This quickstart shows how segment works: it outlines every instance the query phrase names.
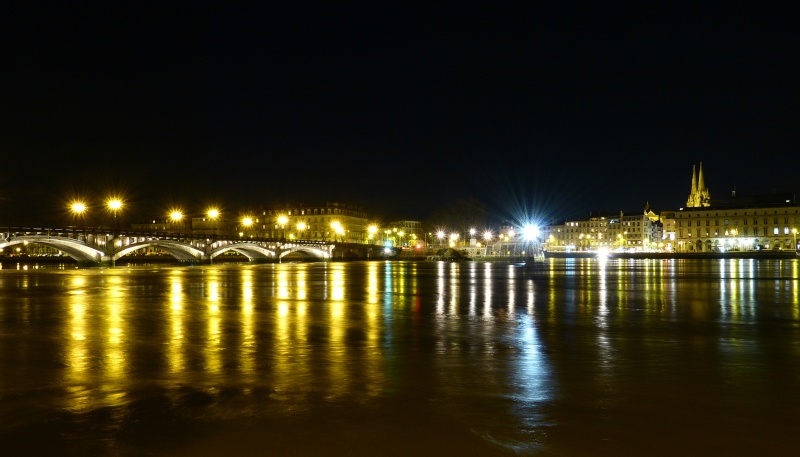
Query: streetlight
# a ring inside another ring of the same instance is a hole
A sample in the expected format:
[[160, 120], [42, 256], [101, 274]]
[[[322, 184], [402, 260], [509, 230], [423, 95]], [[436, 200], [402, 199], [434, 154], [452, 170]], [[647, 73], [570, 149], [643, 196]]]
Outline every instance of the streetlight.
[[444, 231], [441, 231], [441, 230], [437, 232], [437, 238], [439, 239], [439, 243], [441, 247], [445, 235]]
[[455, 246], [459, 237], [459, 234], [454, 232], [450, 234], [450, 246], [453, 247]]
[[[251, 217], [246, 217], [242, 218], [241, 224], [246, 228], [248, 228], [252, 226], [254, 221]], [[240, 237], [244, 236], [244, 232], [240, 232], [239, 235]]]
[[376, 225], [372, 224], [373, 225], [368, 226], [368, 244], [371, 244], [371, 239], [372, 241], [374, 237], [377, 232], [378, 228]]
[[87, 209], [86, 205], [81, 201], [75, 200], [70, 205], [70, 210], [75, 220], [76, 229], [78, 224], [78, 219], [82, 217]]
[[[176, 209], [171, 211], [169, 217], [172, 223], [176, 225], [179, 225], [183, 219], [183, 214], [181, 211]], [[182, 227], [179, 226], [179, 231], [182, 231]]]
[[107, 205], [108, 209], [112, 212], [114, 219], [114, 225], [117, 230], [119, 228], [118, 223], [118, 213], [121, 209], [123, 207], [123, 203], [121, 199], [117, 197], [110, 197], [107, 201]]
[[333, 238], [335, 243], [336, 241], [336, 235], [339, 235], [343, 234], [343, 229], [340, 222], [338, 221], [332, 221], [331, 223], [331, 227], [334, 234]]
[[212, 233], [212, 237], [216, 237], [216, 222], [220, 215], [220, 211], [216, 208], [212, 207], [212, 208], [208, 209], [207, 214], [211, 222]]
[[287, 216], [283, 215], [282, 215], [277, 218], [277, 223], [281, 226], [282, 234], [281, 238], [285, 240], [285, 226], [288, 222], [288, 220]]
[[304, 222], [298, 222], [296, 226], [298, 231], [298, 238], [302, 239], [302, 234], [307, 228], [307, 224]]
[[488, 251], [489, 243], [492, 239], [492, 235], [491, 231], [486, 231], [484, 232], [483, 237], [485, 241], [485, 255], [488, 255]]

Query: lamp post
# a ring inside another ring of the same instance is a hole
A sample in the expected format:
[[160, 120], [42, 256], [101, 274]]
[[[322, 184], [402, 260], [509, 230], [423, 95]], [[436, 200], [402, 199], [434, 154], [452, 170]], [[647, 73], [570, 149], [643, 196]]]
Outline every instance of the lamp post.
[[181, 233], [183, 227], [181, 226], [180, 225], [183, 219], [183, 215], [181, 211], [179, 210], [174, 210], [170, 212], [170, 219], [172, 223], [178, 226], [178, 232]]
[[217, 219], [219, 218], [220, 214], [219, 210], [215, 208], [210, 208], [207, 212], [207, 214], [211, 223], [212, 237], [215, 242], [216, 234], [216, 227]]
[[439, 244], [441, 248], [443, 241], [445, 235], [444, 231], [440, 230], [441, 231], [438, 231], [436, 235], [439, 240]]
[[[246, 228], [244, 229], [249, 229], [253, 224], [253, 219], [250, 217], [244, 217], [241, 222], [242, 226]], [[239, 233], [240, 238], [241, 237], [245, 236], [245, 232], [244, 231]]]
[[334, 236], [333, 235], [334, 241], [335, 243], [338, 235], [342, 236], [343, 232], [343, 229], [340, 222], [338, 221], [333, 221], [332, 223], [331, 221], [331, 226]]
[[277, 218], [277, 221], [281, 228], [281, 239], [285, 240], [285, 226], [288, 222], [288, 220], [287, 216], [283, 215], [282, 215]]
[[488, 250], [489, 244], [492, 238], [492, 234], [490, 231], [486, 231], [485, 233], [484, 231], [483, 237], [485, 241], [485, 256], [488, 256]]
[[114, 230], [116, 235], [119, 230], [118, 215], [119, 212], [123, 206], [122, 200], [116, 197], [111, 197], [107, 202], [108, 209], [112, 212], [114, 221]]
[[303, 238], [303, 233], [307, 228], [307, 224], [304, 222], [298, 222], [296, 226], [298, 231], [298, 238], [301, 239]]
[[[75, 200], [70, 205], [70, 210], [73, 216], [76, 231], [80, 226], [79, 221], [82, 220], [83, 216], [87, 209], [86, 205], [81, 201]], [[85, 237], [85, 228], [84, 230], [84, 239]], [[78, 238], [77, 234], [75, 238]]]

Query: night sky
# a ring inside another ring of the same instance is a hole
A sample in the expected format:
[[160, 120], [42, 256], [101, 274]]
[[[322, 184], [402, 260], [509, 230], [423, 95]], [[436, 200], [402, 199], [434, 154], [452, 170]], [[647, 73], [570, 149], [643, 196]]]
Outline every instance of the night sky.
[[24, 204], [27, 217], [44, 218], [62, 212], [70, 195], [84, 195], [97, 204], [111, 192], [123, 193], [135, 217], [160, 217], [173, 205], [197, 212], [214, 202], [231, 211], [250, 205], [338, 201], [359, 205], [382, 218], [424, 218], [463, 199], [479, 200], [499, 219], [532, 213], [543, 220], [588, 216], [589, 211], [641, 211], [648, 200], [656, 212], [682, 207], [690, 190], [692, 165], [703, 162], [711, 197], [746, 193], [797, 192], [800, 147], [800, 36], [797, 11], [750, 2], [634, 3], [615, 7], [563, 2], [535, 6], [533, 2], [487, 3], [482, 6], [392, 6], [377, 1], [350, 8], [326, 3], [289, 2], [292, 6], [235, 6], [228, 2], [25, 2], [28, 6], [3, 7], [3, 121], [0, 125], [0, 186], [8, 219]]

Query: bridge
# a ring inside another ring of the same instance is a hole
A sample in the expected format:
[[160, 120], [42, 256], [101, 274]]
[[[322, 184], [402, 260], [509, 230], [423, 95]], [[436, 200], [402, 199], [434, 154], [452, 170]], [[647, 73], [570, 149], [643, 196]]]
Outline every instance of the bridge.
[[210, 263], [217, 256], [233, 251], [245, 256], [251, 261], [278, 261], [289, 254], [298, 253], [322, 260], [331, 259], [337, 243], [313, 240], [291, 240], [271, 238], [254, 238], [223, 236], [212, 237], [168, 232], [157, 232], [153, 233], [105, 229], [68, 227], [64, 228], [3, 227], [0, 230], [0, 249], [21, 244], [40, 244], [54, 248], [81, 263], [104, 265], [115, 265], [116, 261], [128, 254], [151, 247], [160, 249], [181, 261]]

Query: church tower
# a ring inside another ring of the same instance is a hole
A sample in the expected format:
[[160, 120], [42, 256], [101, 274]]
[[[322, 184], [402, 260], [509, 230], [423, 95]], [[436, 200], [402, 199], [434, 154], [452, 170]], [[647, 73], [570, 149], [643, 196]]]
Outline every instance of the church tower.
[[706, 207], [710, 206], [710, 194], [704, 183], [703, 167], [701, 161], [699, 168], [699, 173], [696, 174], [696, 170], [693, 165], [692, 180], [692, 185], [690, 194], [687, 200], [687, 207]]

